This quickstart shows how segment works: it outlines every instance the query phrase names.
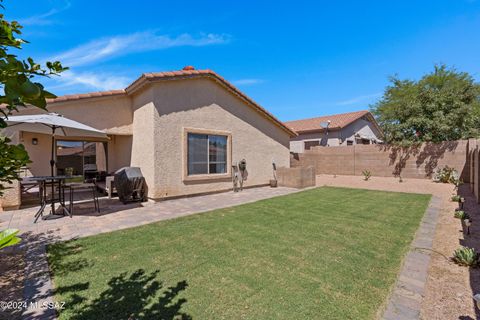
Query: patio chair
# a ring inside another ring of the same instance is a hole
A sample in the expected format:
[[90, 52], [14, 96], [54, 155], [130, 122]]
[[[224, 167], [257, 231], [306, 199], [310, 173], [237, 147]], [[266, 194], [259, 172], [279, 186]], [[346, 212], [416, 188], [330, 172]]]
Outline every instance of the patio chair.
[[95, 209], [95, 210], [98, 214], [100, 211], [99, 199], [98, 198], [96, 181], [92, 182], [84, 182], [86, 183], [77, 182], [65, 183], [64, 188], [69, 190], [69, 210], [72, 215], [73, 215], [74, 209], [74, 195], [75, 191], [82, 190], [89, 190], [92, 192]]

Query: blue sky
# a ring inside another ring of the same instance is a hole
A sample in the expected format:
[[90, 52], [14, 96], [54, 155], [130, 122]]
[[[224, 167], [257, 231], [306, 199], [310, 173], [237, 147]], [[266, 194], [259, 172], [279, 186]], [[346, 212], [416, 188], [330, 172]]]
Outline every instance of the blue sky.
[[478, 80], [480, 75], [480, 0], [361, 1], [132, 1], [26, 0], [19, 1], [5, 0], [6, 18], [19, 20], [24, 26], [24, 38], [29, 41], [20, 56], [31, 56], [40, 61], [59, 59], [72, 69], [61, 78], [47, 81], [47, 88], [58, 95], [123, 88], [144, 72], [179, 70], [186, 65], [192, 65], [199, 69], [212, 69], [237, 86], [243, 91], [282, 120], [290, 120], [364, 109], [380, 97], [391, 75], [397, 74], [402, 78], [416, 79], [433, 68], [434, 63], [444, 63], [470, 73]]

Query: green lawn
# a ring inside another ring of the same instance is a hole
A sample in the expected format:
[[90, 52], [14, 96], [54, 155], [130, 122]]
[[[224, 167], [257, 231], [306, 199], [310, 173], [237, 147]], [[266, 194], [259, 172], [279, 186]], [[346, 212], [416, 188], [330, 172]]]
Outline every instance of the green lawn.
[[126, 319], [131, 315], [138, 319], [373, 319], [381, 307], [394, 283], [403, 258], [428, 204], [430, 196], [424, 195], [324, 187], [258, 202], [91, 237], [48, 247], [49, 261], [54, 278], [56, 300], [65, 302], [65, 308], [60, 314], [60, 319]]

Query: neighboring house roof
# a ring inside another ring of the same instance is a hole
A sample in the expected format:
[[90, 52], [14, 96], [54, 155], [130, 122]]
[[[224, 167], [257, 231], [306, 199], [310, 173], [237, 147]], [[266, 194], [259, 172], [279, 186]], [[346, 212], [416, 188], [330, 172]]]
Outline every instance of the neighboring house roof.
[[132, 94], [146, 85], [153, 82], [175, 80], [201, 78], [208, 78], [215, 81], [230, 92], [244, 101], [251, 107], [285, 131], [291, 136], [297, 136], [296, 132], [291, 129], [262, 107], [218, 74], [211, 70], [196, 70], [192, 67], [188, 66], [182, 70], [169, 72], [149, 73], [144, 73], [126, 88], [123, 90], [114, 90], [99, 92], [61, 96], [54, 99], [49, 99], [47, 103], [52, 103], [63, 102], [82, 99], [121, 95], [128, 95]]
[[342, 129], [361, 118], [366, 117], [377, 128], [380, 133], [382, 132], [373, 116], [369, 111], [365, 110], [359, 111], [340, 114], [324, 116], [306, 119], [284, 122], [284, 124], [299, 134], [304, 133], [320, 132], [324, 130], [320, 124], [324, 122], [330, 121], [329, 130], [338, 130]]

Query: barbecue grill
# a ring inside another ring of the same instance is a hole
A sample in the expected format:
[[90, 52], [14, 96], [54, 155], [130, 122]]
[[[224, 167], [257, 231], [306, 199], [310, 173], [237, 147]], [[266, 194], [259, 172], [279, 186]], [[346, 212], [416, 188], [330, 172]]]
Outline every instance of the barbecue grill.
[[123, 167], [115, 172], [114, 179], [115, 187], [120, 200], [124, 203], [135, 201], [147, 201], [147, 193], [148, 189], [140, 168], [136, 167]]

